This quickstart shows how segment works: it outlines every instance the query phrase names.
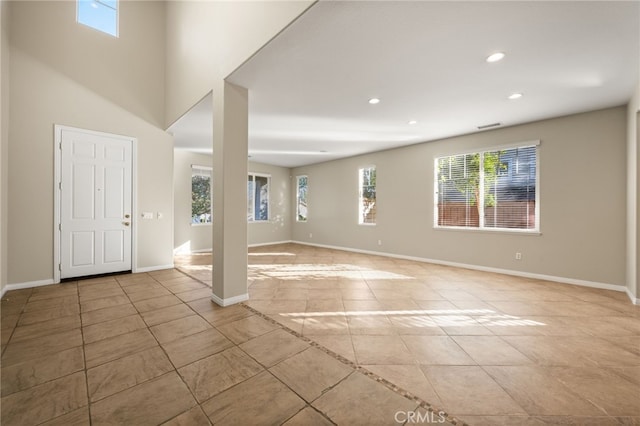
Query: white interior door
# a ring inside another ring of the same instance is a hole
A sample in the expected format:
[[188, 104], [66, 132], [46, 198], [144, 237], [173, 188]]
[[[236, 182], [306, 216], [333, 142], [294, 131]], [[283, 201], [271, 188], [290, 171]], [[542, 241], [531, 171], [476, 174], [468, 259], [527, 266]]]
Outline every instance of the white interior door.
[[60, 161], [61, 182], [60, 191], [60, 278], [69, 278], [131, 270], [132, 238], [132, 140], [106, 134], [63, 128], [61, 132]]

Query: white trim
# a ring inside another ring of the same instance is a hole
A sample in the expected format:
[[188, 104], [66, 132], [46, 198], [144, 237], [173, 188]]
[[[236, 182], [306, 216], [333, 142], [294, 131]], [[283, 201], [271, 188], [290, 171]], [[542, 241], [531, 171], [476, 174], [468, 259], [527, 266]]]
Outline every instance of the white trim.
[[186, 255], [196, 253], [203, 253], [212, 252], [212, 248], [200, 249], [197, 250], [181, 251], [180, 248], [177, 248], [173, 250], [173, 254], [176, 255]]
[[626, 288], [626, 292], [632, 303], [632, 304], [636, 305], [640, 305], [640, 298], [635, 297], [635, 296], [631, 291], [630, 289]]
[[246, 293], [241, 295], [232, 297], [231, 298], [223, 299], [214, 294], [211, 295], [212, 301], [218, 305], [224, 307], [228, 306], [249, 300], [249, 295]]
[[61, 194], [60, 185], [62, 178], [62, 160], [61, 153], [62, 133], [65, 130], [74, 131], [101, 136], [124, 139], [131, 142], [131, 175], [132, 181], [131, 196], [132, 200], [131, 219], [132, 234], [131, 249], [131, 269], [133, 273], [140, 272], [137, 266], [137, 241], [138, 237], [137, 214], [138, 208], [137, 191], [138, 183], [137, 168], [138, 142], [137, 138], [128, 136], [85, 129], [62, 125], [54, 124], [54, 232], [53, 261], [53, 283], [59, 283], [61, 280], [61, 275], [58, 266], [61, 262], [60, 243], [60, 232], [59, 225], [61, 222], [60, 212], [61, 208]]
[[476, 265], [425, 258], [373, 251], [338, 246], [318, 244], [299, 241], [293, 241], [293, 243], [332, 249], [395, 258], [455, 267], [514, 276], [537, 279], [594, 288], [610, 290], [630, 293], [624, 286], [578, 279], [541, 274]]
[[284, 244], [290, 243], [294, 243], [297, 241], [289, 240], [286, 240], [284, 241], [271, 242], [263, 243], [247, 244], [249, 248], [256, 247], [266, 246]]
[[435, 158], [440, 157], [453, 156], [471, 154], [495, 151], [510, 149], [530, 147], [533, 146], [539, 146], [541, 143], [540, 139], [509, 143], [485, 147], [485, 146], [457, 151], [446, 151], [447, 153], [440, 154], [436, 154]]
[[147, 267], [138, 268], [135, 272], [136, 273], [141, 273], [154, 271], [170, 269], [174, 269], [175, 267], [173, 263], [171, 264], [163, 265], [159, 265]]
[[2, 297], [8, 291], [30, 288], [58, 284], [52, 279], [47, 279], [45, 280], [41, 280], [19, 283], [11, 284], [7, 284], [2, 291]]

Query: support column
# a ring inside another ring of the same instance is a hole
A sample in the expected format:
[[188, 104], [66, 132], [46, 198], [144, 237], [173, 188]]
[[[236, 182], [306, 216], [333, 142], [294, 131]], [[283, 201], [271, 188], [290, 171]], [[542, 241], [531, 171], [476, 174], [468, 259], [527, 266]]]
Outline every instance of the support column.
[[213, 255], [212, 300], [219, 305], [226, 306], [248, 300], [247, 281], [247, 169], [248, 141], [248, 94], [247, 89], [222, 81], [213, 91]]

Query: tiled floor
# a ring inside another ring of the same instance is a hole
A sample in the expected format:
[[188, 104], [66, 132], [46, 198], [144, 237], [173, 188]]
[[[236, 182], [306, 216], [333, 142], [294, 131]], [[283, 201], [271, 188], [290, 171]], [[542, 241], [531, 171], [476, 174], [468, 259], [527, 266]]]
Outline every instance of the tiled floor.
[[[176, 425], [259, 425], [266, 424], [315, 425], [440, 424], [439, 409], [449, 413], [449, 421], [474, 425], [640, 425], [640, 308], [631, 305], [625, 294], [386, 258], [290, 244], [250, 249], [248, 306], [217, 307], [209, 300], [210, 288], [177, 270], [118, 276], [8, 292], [2, 300], [1, 421], [3, 425], [167, 424]], [[210, 254], [176, 258], [180, 268], [193, 277], [210, 281]], [[435, 413], [428, 412], [426, 403], [432, 404]]]

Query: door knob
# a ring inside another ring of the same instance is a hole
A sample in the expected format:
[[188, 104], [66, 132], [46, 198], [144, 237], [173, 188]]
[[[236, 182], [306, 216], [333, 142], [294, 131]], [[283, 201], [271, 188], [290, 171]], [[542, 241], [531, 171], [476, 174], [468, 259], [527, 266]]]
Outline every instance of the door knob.
[[124, 222], [122, 223], [126, 226], [129, 226], [130, 224], [130, 222]]
[[129, 214], [125, 214], [125, 218], [128, 218], [126, 219], [130, 218], [130, 215]]

